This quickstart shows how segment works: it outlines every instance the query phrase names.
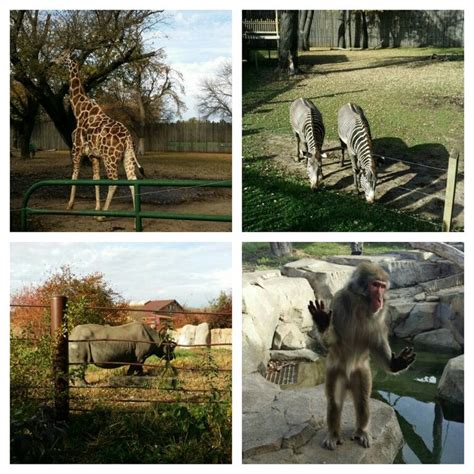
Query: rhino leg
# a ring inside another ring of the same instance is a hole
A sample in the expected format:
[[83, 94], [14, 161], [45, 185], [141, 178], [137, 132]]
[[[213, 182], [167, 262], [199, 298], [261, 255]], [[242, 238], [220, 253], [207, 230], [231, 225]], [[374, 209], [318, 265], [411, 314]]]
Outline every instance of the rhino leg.
[[135, 375], [139, 376], [143, 375], [143, 367], [140, 365], [130, 365], [126, 375], [129, 376]]

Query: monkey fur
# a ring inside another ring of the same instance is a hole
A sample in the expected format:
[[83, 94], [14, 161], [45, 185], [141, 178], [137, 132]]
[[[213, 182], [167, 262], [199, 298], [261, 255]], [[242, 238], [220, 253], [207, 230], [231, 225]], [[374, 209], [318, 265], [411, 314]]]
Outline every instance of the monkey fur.
[[394, 373], [406, 369], [415, 359], [416, 355], [411, 347], [403, 349], [397, 357], [392, 353], [388, 340], [388, 330], [385, 320], [384, 292], [389, 288], [389, 279], [387, 274], [380, 266], [370, 263], [361, 263], [354, 271], [348, 283], [335, 294], [330, 311], [326, 313], [323, 301], [310, 302], [308, 308], [328, 350], [326, 362], [326, 385], [328, 434], [322, 443], [323, 447], [333, 450], [343, 442], [340, 430], [342, 408], [347, 391], [350, 391], [353, 398], [356, 417], [356, 428], [351, 439], [358, 441], [360, 445], [366, 448], [370, 447], [371, 440], [369, 430], [370, 415], [369, 410], [369, 403], [372, 387], [372, 376], [369, 363], [369, 355], [388, 372]]

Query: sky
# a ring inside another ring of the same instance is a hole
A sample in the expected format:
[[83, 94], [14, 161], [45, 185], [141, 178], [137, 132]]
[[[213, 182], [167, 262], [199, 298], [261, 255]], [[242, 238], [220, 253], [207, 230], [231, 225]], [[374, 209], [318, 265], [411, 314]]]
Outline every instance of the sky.
[[183, 119], [199, 116], [196, 106], [196, 97], [199, 92], [199, 84], [204, 78], [213, 76], [218, 71], [219, 67], [224, 61], [232, 59], [232, 14], [230, 10], [201, 10], [197, 11], [189, 10], [176, 11], [166, 10], [164, 14], [166, 18], [165, 24], [160, 24], [148, 40], [152, 46], [157, 48], [161, 47], [165, 49], [168, 63], [183, 75], [186, 96], [183, 98], [189, 110], [183, 114]]
[[62, 265], [69, 265], [75, 275], [82, 276], [97, 272], [102, 273], [110, 287], [127, 301], [139, 301], [155, 299], [176, 299], [180, 304], [195, 307], [203, 307], [219, 295], [220, 291], [230, 291], [232, 284], [232, 252], [230, 243], [80, 243], [11, 243], [10, 285], [12, 294], [26, 286], [42, 284], [51, 273], [59, 270]]

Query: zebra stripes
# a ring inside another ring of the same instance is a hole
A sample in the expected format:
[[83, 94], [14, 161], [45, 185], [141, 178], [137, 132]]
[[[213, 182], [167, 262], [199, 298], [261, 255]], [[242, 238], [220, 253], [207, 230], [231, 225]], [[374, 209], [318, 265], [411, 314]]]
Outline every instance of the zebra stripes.
[[372, 140], [369, 125], [362, 109], [357, 105], [349, 103], [340, 108], [338, 114], [338, 132], [342, 148], [341, 167], [344, 162], [344, 149], [347, 149], [351, 161], [355, 186], [358, 193], [361, 188], [365, 195], [367, 202], [372, 203], [375, 198], [376, 176], [376, 168], [372, 150]]
[[[307, 158], [306, 166], [311, 188], [313, 189], [318, 187], [323, 177], [322, 171], [321, 150], [325, 134], [325, 130], [321, 114], [314, 104], [310, 101], [304, 98], [300, 98], [291, 103], [290, 109], [290, 122], [297, 141], [297, 153], [294, 161], [299, 161], [300, 158]], [[304, 146], [305, 150], [300, 148], [300, 141]]]

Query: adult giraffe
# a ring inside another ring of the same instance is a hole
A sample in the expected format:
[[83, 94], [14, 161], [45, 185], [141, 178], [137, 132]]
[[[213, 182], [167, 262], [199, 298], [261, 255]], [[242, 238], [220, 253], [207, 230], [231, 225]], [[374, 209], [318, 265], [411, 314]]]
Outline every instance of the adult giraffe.
[[[71, 106], [77, 123], [72, 135], [72, 148], [71, 152], [73, 165], [72, 180], [78, 179], [82, 157], [87, 155], [91, 159], [93, 172], [93, 180], [100, 179], [100, 161], [102, 159], [108, 179], [118, 180], [118, 166], [122, 159], [127, 179], [133, 180], [137, 179], [135, 172], [135, 166], [137, 166], [141, 175], [144, 176], [144, 172], [136, 157], [132, 137], [129, 131], [123, 124], [109, 117], [96, 102], [87, 96], [79, 75], [79, 66], [71, 57], [70, 52], [63, 52], [53, 63], [67, 65], [69, 72], [69, 93]], [[108, 210], [116, 189], [115, 185], [110, 185], [103, 210]], [[72, 185], [67, 209], [73, 209], [76, 190], [76, 185]], [[96, 210], [100, 210], [100, 191], [99, 186], [95, 186], [96, 204]], [[133, 203], [135, 202], [134, 187], [130, 186]]]

